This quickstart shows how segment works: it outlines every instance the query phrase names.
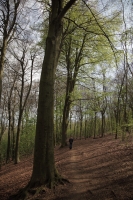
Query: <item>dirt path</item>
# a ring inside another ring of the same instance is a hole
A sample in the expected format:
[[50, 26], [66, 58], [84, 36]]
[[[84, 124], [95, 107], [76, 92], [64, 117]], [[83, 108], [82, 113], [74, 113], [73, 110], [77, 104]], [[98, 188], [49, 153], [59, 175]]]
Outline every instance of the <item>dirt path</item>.
[[70, 150], [69, 155], [70, 153], [70, 172], [68, 178], [71, 184], [71, 187], [68, 193], [68, 197], [67, 195], [66, 199], [74, 200], [78, 200], [85, 199], [87, 190], [88, 190], [87, 188], [87, 184], [86, 184], [88, 180], [88, 178], [87, 178], [82, 174], [82, 170], [83, 170], [80, 165], [81, 157], [83, 154], [83, 152], [78, 152], [77, 154], [77, 148], [75, 149]]
[[54, 199], [59, 200], [103, 200], [133, 200], [133, 144], [131, 140], [125, 142], [121, 142], [121, 140], [112, 140], [110, 136], [106, 138], [84, 140], [80, 141], [76, 141], [72, 149], [68, 153], [69, 160], [67, 159], [68, 163], [66, 163], [67, 172], [66, 173], [70, 182], [70, 186], [65, 190], [63, 190], [63, 194]]
[[[35, 197], [29, 197], [28, 200], [82, 200], [133, 200], [133, 139], [131, 138], [127, 141], [116, 140], [111, 136], [107, 136], [103, 138], [94, 139], [90, 138], [86, 140], [78, 140], [74, 141], [73, 149], [69, 151], [68, 147], [62, 149], [57, 147], [55, 150], [55, 156], [56, 164], [61, 174], [71, 182], [69, 184], [61, 185], [57, 186], [54, 191], [46, 190], [46, 192], [39, 194]], [[16, 192], [27, 184], [30, 178], [32, 170], [32, 157], [30, 158], [24, 159], [17, 165], [10, 164], [3, 166], [0, 172], [0, 200], [7, 200], [10, 195]]]

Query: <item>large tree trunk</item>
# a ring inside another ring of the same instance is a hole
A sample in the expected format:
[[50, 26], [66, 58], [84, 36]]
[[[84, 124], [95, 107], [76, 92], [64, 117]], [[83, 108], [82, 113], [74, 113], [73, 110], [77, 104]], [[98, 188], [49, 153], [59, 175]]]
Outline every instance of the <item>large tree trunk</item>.
[[54, 90], [55, 72], [57, 65], [60, 51], [60, 47], [62, 31], [62, 26], [61, 21], [56, 20], [61, 9], [60, 1], [56, 0], [53, 1], [52, 10], [52, 14], [50, 20], [48, 36], [47, 35], [46, 44], [45, 55], [43, 64], [40, 82], [39, 93], [39, 99], [38, 106], [37, 121], [36, 132], [35, 143], [34, 156], [33, 171], [30, 183], [31, 186], [47, 184], [50, 186], [48, 187], [53, 187], [57, 173], [56, 175], [54, 156], [54, 125], [53, 121], [54, 117]]
[[54, 125], [53, 121], [54, 117], [54, 93], [55, 71], [58, 63], [58, 59], [60, 54], [60, 50], [62, 34], [62, 18], [69, 8], [73, 5], [76, 0], [70, 0], [66, 5], [62, 11], [63, 0], [52, 0], [52, 9], [50, 18], [48, 35], [46, 41], [46, 46], [44, 59], [42, 67], [41, 77], [40, 81], [39, 94], [38, 108], [37, 119], [36, 133], [35, 142], [34, 156], [33, 171], [30, 183], [29, 182], [30, 186], [48, 184], [52, 188], [55, 182], [58, 175], [55, 168], [54, 151]]

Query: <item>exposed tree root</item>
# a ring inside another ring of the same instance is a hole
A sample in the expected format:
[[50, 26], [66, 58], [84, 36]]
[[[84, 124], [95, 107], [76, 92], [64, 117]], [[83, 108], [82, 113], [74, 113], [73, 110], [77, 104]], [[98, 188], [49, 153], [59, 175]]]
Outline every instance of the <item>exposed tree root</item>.
[[44, 186], [40, 186], [33, 188], [28, 187], [30, 186], [26, 186], [26, 187], [22, 189], [16, 194], [9, 197], [9, 200], [28, 200], [29, 198], [29, 196], [34, 196], [40, 194], [44, 194], [46, 192], [44, 188], [46, 188]]
[[55, 180], [55, 181], [50, 183], [48, 182], [49, 183], [42, 185], [44, 184], [40, 184], [40, 182], [37, 182], [33, 183], [29, 182], [27, 186], [24, 188], [19, 190], [19, 192], [17, 194], [10, 196], [8, 200], [27, 200], [30, 198], [28, 197], [34, 196], [39, 194], [43, 194], [46, 193], [46, 188], [55, 189], [55, 187], [61, 184], [64, 185], [66, 183], [70, 183], [68, 179], [62, 178], [59, 174], [57, 175], [56, 173]]
[[64, 185], [66, 183], [70, 183], [68, 179], [62, 178], [59, 182], [59, 183]]

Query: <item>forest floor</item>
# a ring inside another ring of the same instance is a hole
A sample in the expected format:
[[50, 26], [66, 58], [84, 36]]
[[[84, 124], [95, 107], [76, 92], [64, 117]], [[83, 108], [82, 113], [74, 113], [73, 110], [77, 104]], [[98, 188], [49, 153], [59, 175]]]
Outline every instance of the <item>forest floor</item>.
[[[52, 190], [46, 188], [40, 193], [36, 195], [32, 196], [28, 196], [28, 200], [43, 200], [41, 199], [50, 200], [133, 200], [133, 137], [129, 136], [123, 141], [120, 139], [115, 140], [113, 135], [109, 135], [102, 138], [95, 139], [91, 138], [79, 140], [74, 140], [73, 149], [69, 151], [68, 147], [63, 148], [55, 147], [55, 155], [56, 165], [59, 171], [64, 177], [68, 179], [70, 183], [66, 183], [63, 185], [59, 185]], [[31, 176], [32, 170], [32, 162], [33, 158], [31, 157], [23, 158], [19, 164], [15, 165], [12, 163], [2, 166], [0, 173], [0, 200], [8, 200], [10, 195], [17, 193], [19, 189], [24, 187], [28, 182]]]

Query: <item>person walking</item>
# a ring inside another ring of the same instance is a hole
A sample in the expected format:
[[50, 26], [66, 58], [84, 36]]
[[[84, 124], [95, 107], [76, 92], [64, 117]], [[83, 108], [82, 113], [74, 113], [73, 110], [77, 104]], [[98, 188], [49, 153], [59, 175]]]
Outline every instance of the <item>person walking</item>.
[[69, 142], [69, 148], [72, 149], [73, 139], [74, 138], [70, 137]]

